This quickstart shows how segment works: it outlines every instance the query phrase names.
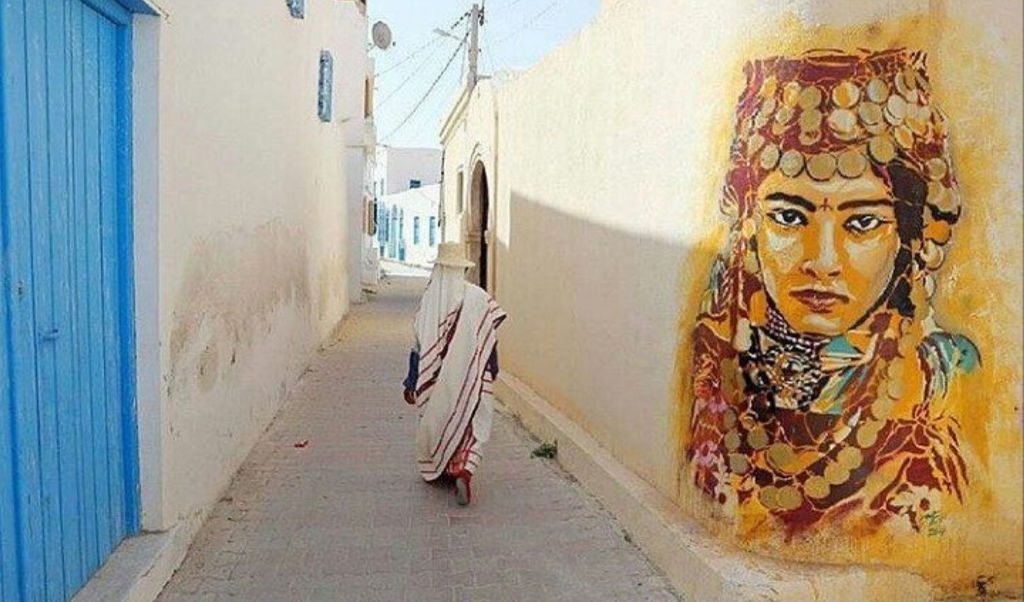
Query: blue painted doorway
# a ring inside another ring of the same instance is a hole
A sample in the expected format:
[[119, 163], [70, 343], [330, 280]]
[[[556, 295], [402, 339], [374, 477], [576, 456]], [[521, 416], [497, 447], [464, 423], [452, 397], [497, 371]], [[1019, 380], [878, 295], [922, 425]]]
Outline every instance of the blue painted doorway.
[[91, 577], [121, 540], [139, 530], [138, 459], [135, 418], [131, 206], [131, 13], [114, 0], [3, 0], [0, 9], [0, 267], [0, 597], [4, 601], [68, 600]]

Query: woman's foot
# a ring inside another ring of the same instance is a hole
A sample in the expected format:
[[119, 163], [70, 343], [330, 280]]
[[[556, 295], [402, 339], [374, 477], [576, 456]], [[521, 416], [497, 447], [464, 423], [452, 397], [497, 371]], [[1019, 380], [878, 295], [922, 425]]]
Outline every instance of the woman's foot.
[[463, 470], [456, 478], [455, 482], [456, 496], [457, 503], [462, 506], [468, 505], [471, 501], [472, 496], [471, 487], [471, 473]]

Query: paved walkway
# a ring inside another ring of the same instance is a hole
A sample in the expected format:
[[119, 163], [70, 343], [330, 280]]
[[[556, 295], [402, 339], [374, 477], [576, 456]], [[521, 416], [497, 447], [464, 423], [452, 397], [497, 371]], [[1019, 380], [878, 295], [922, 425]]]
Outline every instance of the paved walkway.
[[536, 443], [506, 417], [498, 417], [474, 489], [473, 505], [458, 507], [450, 490], [424, 483], [414, 470], [412, 441], [417, 414], [403, 402], [400, 391], [411, 334], [411, 318], [425, 280], [395, 278], [385, 281], [368, 303], [356, 307], [344, 325], [339, 342], [318, 356], [271, 427], [256, 446], [196, 540], [185, 561], [160, 598], [161, 602], [204, 601], [341, 601], [565, 600], [594, 601], [676, 600], [668, 585], [625, 537], [620, 526], [598, 503], [549, 461], [529, 457]]

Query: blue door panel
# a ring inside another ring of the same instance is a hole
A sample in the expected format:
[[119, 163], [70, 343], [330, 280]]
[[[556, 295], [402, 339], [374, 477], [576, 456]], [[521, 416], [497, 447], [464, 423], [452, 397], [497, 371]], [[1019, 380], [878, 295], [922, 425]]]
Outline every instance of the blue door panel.
[[[98, 144], [97, 85], [96, 79], [98, 71], [97, 17], [89, 8], [81, 6], [79, 33], [81, 57], [74, 67], [80, 74], [76, 101], [82, 104], [75, 106], [76, 126], [82, 131], [76, 152], [75, 170], [81, 172], [77, 202], [81, 209], [83, 227], [80, 232], [82, 249], [77, 268], [84, 282], [77, 292], [78, 300], [82, 308], [83, 320], [79, 323], [82, 334], [82, 342], [79, 350], [85, 394], [90, 399], [101, 399], [103, 394], [99, 385], [101, 364], [98, 360], [100, 352], [98, 285], [98, 266], [91, 259], [98, 251], [98, 154], [95, 150]], [[110, 544], [103, 534], [107, 532], [106, 497], [107, 472], [101, 451], [105, 446], [97, 404], [88, 404], [83, 407], [84, 453], [88, 464], [89, 478], [84, 492], [91, 500], [87, 524], [91, 536], [86, 567], [90, 570], [97, 568]]]
[[34, 272], [32, 268], [32, 253], [29, 152], [28, 73], [26, 59], [26, 11], [22, 2], [2, 3], [3, 79], [4, 146], [4, 192], [6, 213], [5, 238], [8, 242], [6, 260], [10, 283], [7, 299], [10, 399], [9, 404], [13, 429], [11, 449], [5, 450], [12, 464], [15, 525], [15, 549], [17, 558], [19, 599], [44, 599], [43, 572], [23, 570], [30, 563], [42, 564], [42, 524], [36, 402], [37, 394], [34, 301]]
[[87, 335], [90, 396], [94, 401], [90, 406], [90, 441], [95, 473], [92, 487], [96, 501], [93, 519], [96, 525], [97, 541], [96, 555], [100, 561], [112, 546], [109, 506], [109, 463], [105, 461], [108, 435], [105, 422], [106, 409], [105, 402], [106, 397], [103, 342], [103, 299], [101, 265], [90, 258], [102, 255], [101, 218], [102, 189], [100, 165], [99, 65], [100, 61], [99, 36], [101, 17], [91, 10], [85, 10], [83, 26], [84, 50], [83, 59], [84, 81], [84, 110], [80, 116], [85, 124], [85, 143], [83, 155], [79, 159], [85, 163], [85, 194], [83, 201], [86, 207], [85, 231], [87, 254], [84, 268], [87, 272], [87, 289], [83, 291], [88, 308]]
[[[18, 595], [18, 567], [15, 509], [15, 497], [13, 487], [0, 487], [0, 600], [14, 600]], [[13, 448], [12, 415], [9, 407], [0, 406], [0, 483], [13, 484], [14, 480], [12, 452]], [[0, 320], [0, 403], [9, 403], [11, 393], [10, 380], [6, 375], [10, 374], [9, 352], [8, 347], [9, 336], [7, 315], [1, 315]], [[0, 261], [0, 307], [7, 307], [10, 285], [8, 267], [5, 261]], [[0, 259], [7, 256], [8, 241], [3, 228], [0, 228]], [[7, 223], [8, 208], [6, 203], [0, 203], [0, 224]], [[0, 118], [0, 141], [3, 137], [3, 120]], [[4, 75], [0, 70], [0, 79]]]
[[[74, 321], [72, 331], [75, 364], [87, 368], [75, 372], [75, 390], [77, 399], [88, 399], [92, 397], [90, 353], [89, 305], [88, 301], [89, 277], [88, 226], [86, 196], [86, 163], [84, 159], [86, 151], [85, 119], [72, 119], [71, 132], [72, 156], [77, 158], [72, 164], [72, 195], [70, 204], [74, 223], [85, 226], [72, 229], [70, 239], [72, 272], [74, 280], [73, 309]], [[92, 517], [96, 516], [97, 501], [94, 483], [96, 479], [95, 456], [93, 452], [92, 409], [90, 404], [78, 404], [77, 438], [79, 445], [79, 462], [82, 485], [79, 491], [81, 516]], [[82, 4], [72, 2], [70, 8], [70, 26], [69, 47], [71, 59], [70, 71], [71, 113], [77, 116], [84, 116], [85, 98], [85, 10]], [[84, 572], [91, 573], [100, 565], [100, 555], [95, 520], [83, 520], [81, 526], [81, 561]]]
[[98, 568], [120, 541], [138, 530], [138, 471], [135, 435], [130, 159], [130, 13], [113, 0], [6, 0], [0, 4], [0, 188], [4, 202], [0, 208], [0, 443], [0, 600], [68, 600]]
[[70, 125], [73, 120], [70, 115], [69, 46], [70, 7], [67, 0], [46, 0], [47, 87], [50, 98], [47, 116], [49, 135], [49, 193], [51, 225], [50, 251], [53, 286], [53, 321], [57, 331], [51, 341], [54, 355], [54, 404], [46, 404], [54, 409], [55, 423], [52, 428], [56, 443], [53, 447], [58, 463], [55, 477], [59, 483], [53, 488], [60, 501], [60, 562], [63, 568], [64, 594], [70, 594], [75, 584], [83, 582], [85, 577], [81, 561], [80, 510], [78, 491], [82, 485], [79, 477], [77, 429], [78, 400], [74, 390], [75, 365], [71, 335], [73, 286], [71, 277], [69, 244], [72, 227], [70, 212], [72, 150], [71, 146]]
[[[125, 536], [124, 508], [125, 486], [123, 466], [121, 415], [120, 331], [119, 326], [121, 309], [118, 304], [118, 271], [116, 262], [105, 261], [101, 263], [102, 317], [102, 337], [105, 413], [103, 421], [107, 435], [107, 446], [104, 452], [110, 468], [108, 484], [110, 542], [117, 543]], [[105, 83], [100, 88], [99, 103], [101, 186], [100, 219], [101, 251], [102, 257], [118, 257], [118, 163], [119, 159], [118, 128], [118, 66], [117, 49], [118, 29], [102, 22], [99, 30], [100, 68], [99, 81]]]
[[47, 1], [26, 2], [27, 71], [30, 213], [32, 246], [33, 296], [36, 342], [36, 399], [24, 401], [34, 406], [38, 423], [40, 509], [42, 516], [42, 556], [33, 561], [41, 562], [44, 579], [43, 600], [63, 599], [65, 589], [61, 549], [62, 541], [56, 423], [56, 365], [54, 344], [60, 335], [54, 304], [54, 297], [61, 284], [53, 279], [52, 243], [54, 238], [52, 213], [57, 191], [51, 190], [51, 171], [59, 171], [67, 159], [59, 145], [55, 148], [50, 137], [48, 118], [52, 108], [64, 111], [50, 96], [54, 91], [49, 89], [47, 39], [51, 33], [56, 35], [57, 23], [46, 15]]

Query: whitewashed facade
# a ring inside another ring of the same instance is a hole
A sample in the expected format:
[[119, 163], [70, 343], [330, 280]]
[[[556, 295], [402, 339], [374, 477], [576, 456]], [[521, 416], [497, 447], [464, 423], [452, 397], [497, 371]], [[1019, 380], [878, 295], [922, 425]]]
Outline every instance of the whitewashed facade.
[[421, 266], [429, 266], [436, 256], [437, 245], [441, 242], [438, 210], [440, 198], [440, 184], [434, 184], [380, 197], [378, 204], [378, 238], [381, 258]]

